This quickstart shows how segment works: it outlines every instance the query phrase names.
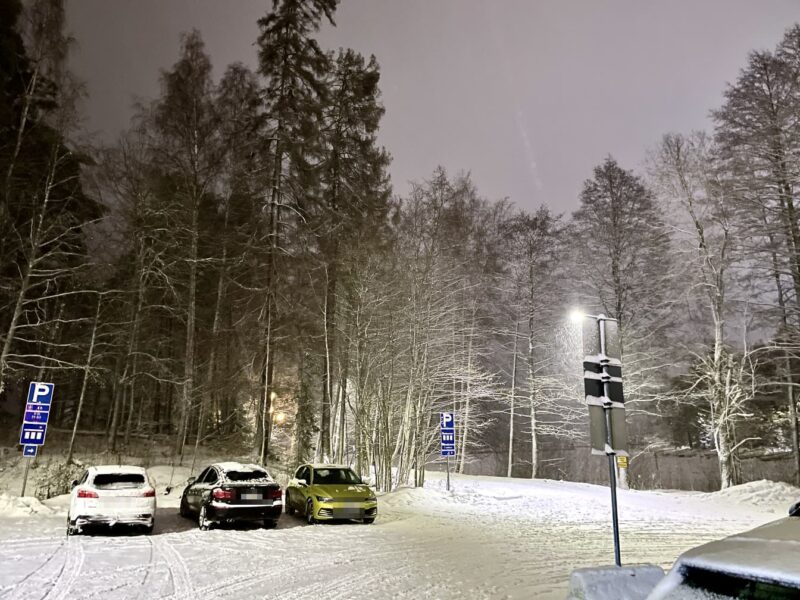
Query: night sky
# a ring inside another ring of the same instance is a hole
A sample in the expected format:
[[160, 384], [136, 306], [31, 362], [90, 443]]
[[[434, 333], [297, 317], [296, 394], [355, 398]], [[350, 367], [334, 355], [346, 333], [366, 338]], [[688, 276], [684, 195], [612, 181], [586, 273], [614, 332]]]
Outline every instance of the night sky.
[[[375, 54], [382, 67], [382, 90], [386, 112], [379, 138], [394, 157], [391, 172], [396, 193], [408, 191], [408, 181], [424, 179], [439, 163], [452, 171], [468, 170], [484, 196], [509, 199], [530, 210], [545, 202], [558, 212], [574, 210], [582, 182], [609, 152], [626, 167], [641, 170], [646, 152], [666, 132], [710, 128], [709, 110], [720, 105], [726, 82], [733, 81], [751, 49], [773, 49], [787, 27], [800, 19], [800, 0], [672, 0], [668, 2], [616, 1], [343, 0], [336, 14], [337, 28], [325, 27], [318, 37], [324, 48], [352, 47], [366, 55]], [[218, 78], [226, 65], [237, 60], [255, 67], [256, 22], [272, 3], [265, 0], [67, 0], [70, 33], [77, 39], [71, 66], [87, 84], [86, 129], [107, 142], [128, 125], [136, 98], [148, 99], [157, 95], [159, 70], [169, 67], [177, 58], [180, 33], [195, 27], [202, 32]]]

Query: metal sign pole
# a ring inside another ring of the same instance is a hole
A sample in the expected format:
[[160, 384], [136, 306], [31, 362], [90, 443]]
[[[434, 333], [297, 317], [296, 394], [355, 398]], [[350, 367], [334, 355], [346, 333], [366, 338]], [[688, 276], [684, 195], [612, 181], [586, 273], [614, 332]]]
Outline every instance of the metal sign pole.
[[30, 464], [33, 459], [31, 458], [27, 458], [26, 461], [23, 478], [21, 494], [19, 495], [24, 498], [25, 494], [27, 481]]
[[447, 456], [446, 461], [447, 468], [446, 466], [447, 477], [446, 490], [450, 492], [450, 469], [449, 456]]
[[606, 452], [608, 460], [611, 497], [615, 563], [617, 567], [621, 567], [621, 560], [618, 517], [616, 472], [615, 465], [615, 453], [613, 447], [611, 417], [611, 404], [609, 388], [610, 376], [608, 372], [608, 360], [606, 354], [605, 316], [601, 314], [597, 320], [600, 334], [600, 352], [603, 372], [604, 410], [606, 433]]

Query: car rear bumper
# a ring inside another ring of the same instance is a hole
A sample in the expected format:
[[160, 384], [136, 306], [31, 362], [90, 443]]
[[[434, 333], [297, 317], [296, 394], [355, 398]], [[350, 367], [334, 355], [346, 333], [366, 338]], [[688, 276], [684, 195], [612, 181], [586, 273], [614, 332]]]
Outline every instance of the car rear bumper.
[[154, 522], [154, 518], [153, 514], [146, 514], [105, 515], [81, 515], [75, 518], [75, 524], [78, 528], [96, 525], [113, 526], [117, 525], [152, 526]]
[[276, 502], [271, 505], [233, 505], [215, 502], [211, 502], [207, 507], [207, 517], [213, 521], [241, 521], [278, 520], [282, 512], [283, 508], [282, 502]]

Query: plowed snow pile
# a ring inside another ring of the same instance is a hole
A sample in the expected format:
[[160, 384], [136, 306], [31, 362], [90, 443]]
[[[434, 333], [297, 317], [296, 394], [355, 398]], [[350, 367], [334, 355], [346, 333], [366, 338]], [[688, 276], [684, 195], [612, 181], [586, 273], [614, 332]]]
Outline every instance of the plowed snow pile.
[[781, 482], [775, 482], [767, 480], [761, 480], [740, 485], [706, 495], [710, 500], [725, 500], [742, 505], [776, 509], [778, 505], [783, 510], [787, 510], [790, 505], [800, 500], [800, 489], [789, 484]]
[[7, 517], [21, 517], [36, 514], [51, 515], [56, 512], [42, 503], [34, 497], [26, 497], [12, 496], [5, 493], [0, 493], [0, 516]]

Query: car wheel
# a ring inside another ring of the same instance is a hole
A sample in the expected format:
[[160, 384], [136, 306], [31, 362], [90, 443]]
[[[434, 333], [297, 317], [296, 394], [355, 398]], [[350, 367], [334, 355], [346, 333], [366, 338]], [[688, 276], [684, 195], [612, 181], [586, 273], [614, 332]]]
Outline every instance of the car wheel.
[[199, 529], [205, 531], [210, 530], [211, 522], [207, 518], [207, 511], [206, 506], [202, 506], [199, 513], [198, 517], [198, 521]]
[[77, 532], [76, 526], [74, 521], [71, 521], [69, 515], [67, 515], [67, 527], [66, 532], [67, 536], [71, 536], [76, 534]]
[[277, 526], [277, 521], [272, 519], [268, 519], [264, 520], [264, 528], [269, 529], [275, 529]]
[[313, 501], [310, 497], [306, 504], [306, 512], [305, 514], [307, 523], [311, 525], [316, 523], [316, 519], [314, 518], [313, 505]]
[[190, 518], [190, 511], [184, 495], [181, 499], [179, 511], [181, 517], [186, 518]]

